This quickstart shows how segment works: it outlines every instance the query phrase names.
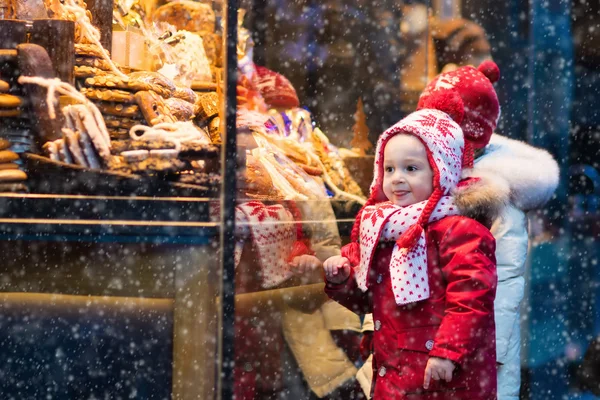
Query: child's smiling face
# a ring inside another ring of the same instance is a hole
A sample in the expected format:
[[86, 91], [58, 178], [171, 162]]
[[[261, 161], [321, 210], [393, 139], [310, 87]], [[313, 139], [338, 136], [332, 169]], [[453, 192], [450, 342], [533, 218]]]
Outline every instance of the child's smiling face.
[[383, 179], [383, 191], [389, 201], [399, 206], [406, 206], [426, 200], [430, 197], [433, 191], [433, 171], [428, 161], [426, 149], [422, 142], [417, 138], [409, 134], [398, 134], [389, 140], [384, 150]]

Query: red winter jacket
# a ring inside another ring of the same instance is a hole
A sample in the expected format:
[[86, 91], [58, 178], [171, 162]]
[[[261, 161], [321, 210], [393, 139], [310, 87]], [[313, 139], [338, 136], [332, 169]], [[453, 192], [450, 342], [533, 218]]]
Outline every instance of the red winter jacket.
[[[375, 253], [369, 274], [369, 290], [364, 293], [357, 287], [353, 273], [345, 283], [337, 285], [327, 282], [326, 291], [331, 298], [359, 314], [372, 312], [375, 325], [373, 341], [374, 355], [374, 399], [405, 399], [418, 398], [488, 400], [496, 398], [496, 360], [494, 315], [493, 306], [497, 281], [495, 258], [495, 241], [488, 229], [474, 220], [461, 216], [451, 216], [430, 224], [426, 229], [430, 299], [401, 306], [395, 303], [389, 272], [389, 264], [394, 244], [380, 244]], [[432, 380], [427, 391], [423, 390], [424, 372], [429, 356], [451, 359], [457, 365], [450, 383]]]

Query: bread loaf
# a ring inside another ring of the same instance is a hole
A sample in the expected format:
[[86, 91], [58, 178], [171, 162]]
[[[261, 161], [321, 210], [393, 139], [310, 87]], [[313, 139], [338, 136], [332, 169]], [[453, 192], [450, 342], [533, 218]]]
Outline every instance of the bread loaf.
[[215, 29], [215, 14], [210, 5], [184, 0], [168, 3], [156, 9], [153, 15], [154, 22], [165, 22], [173, 26], [178, 30], [184, 30], [192, 32], [201, 32], [214, 33]]

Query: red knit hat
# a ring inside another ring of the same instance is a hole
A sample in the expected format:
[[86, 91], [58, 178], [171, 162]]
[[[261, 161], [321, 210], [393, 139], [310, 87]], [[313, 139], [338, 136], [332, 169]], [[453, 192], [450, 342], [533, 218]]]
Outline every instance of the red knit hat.
[[370, 196], [367, 202], [356, 218], [351, 237], [352, 243], [344, 248], [342, 254], [346, 257], [356, 266], [360, 260], [360, 249], [358, 243], [359, 228], [361, 219], [362, 211], [365, 207], [388, 200], [383, 191], [383, 177], [384, 151], [387, 144], [391, 138], [399, 134], [409, 134], [418, 138], [426, 148], [428, 160], [433, 172], [433, 191], [415, 224], [405, 231], [397, 241], [400, 248], [412, 248], [419, 238], [432, 213], [442, 196], [448, 195], [453, 188], [458, 184], [461, 175], [464, 144], [464, 137], [459, 124], [461, 117], [459, 99], [448, 102], [447, 110], [453, 113], [453, 119], [445, 112], [433, 109], [424, 109], [414, 112], [384, 132], [379, 138], [375, 155], [374, 176], [370, 190]]
[[417, 109], [429, 108], [438, 109], [444, 109], [447, 98], [458, 94], [464, 106], [464, 117], [461, 125], [467, 145], [463, 162], [466, 168], [472, 167], [473, 150], [469, 147], [481, 148], [487, 145], [496, 127], [500, 114], [500, 108], [497, 95], [492, 84], [500, 78], [500, 72], [498, 67], [492, 60], [486, 60], [477, 69], [471, 66], [465, 66], [450, 72], [441, 74], [431, 81], [420, 96]]
[[300, 103], [296, 92], [289, 80], [280, 74], [263, 67], [257, 66], [257, 78], [256, 83], [258, 88], [266, 103], [273, 107], [290, 108], [298, 107]]

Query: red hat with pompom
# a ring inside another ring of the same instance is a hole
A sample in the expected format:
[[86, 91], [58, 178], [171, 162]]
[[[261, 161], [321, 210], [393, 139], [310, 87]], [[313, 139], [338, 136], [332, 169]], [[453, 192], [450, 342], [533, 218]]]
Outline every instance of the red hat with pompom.
[[492, 60], [486, 60], [477, 68], [470, 66], [464, 66], [453, 71], [441, 74], [429, 83], [420, 97], [417, 109], [431, 108], [436, 109], [448, 108], [445, 104], [450, 96], [459, 95], [462, 101], [464, 109], [464, 116], [461, 125], [467, 144], [464, 163], [466, 167], [472, 167], [473, 150], [469, 147], [481, 148], [487, 145], [497, 125], [500, 114], [500, 107], [497, 95], [492, 84], [500, 78], [500, 72], [498, 67]]
[[256, 66], [257, 76], [256, 84], [260, 93], [263, 97], [267, 104], [273, 107], [290, 108], [299, 107], [300, 103], [296, 91], [289, 80], [282, 75], [264, 67]]

